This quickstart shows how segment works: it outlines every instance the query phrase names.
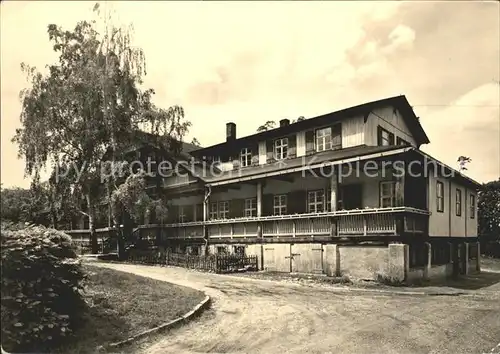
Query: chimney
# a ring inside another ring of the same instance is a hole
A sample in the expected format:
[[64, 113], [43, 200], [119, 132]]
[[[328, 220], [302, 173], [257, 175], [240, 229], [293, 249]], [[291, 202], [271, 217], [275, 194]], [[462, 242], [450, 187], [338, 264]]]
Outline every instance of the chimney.
[[236, 140], [236, 124], [231, 122], [230, 122], [226, 124], [226, 141]]
[[290, 124], [290, 120], [288, 119], [283, 119], [278, 123], [280, 123], [280, 127], [282, 127], [286, 126]]

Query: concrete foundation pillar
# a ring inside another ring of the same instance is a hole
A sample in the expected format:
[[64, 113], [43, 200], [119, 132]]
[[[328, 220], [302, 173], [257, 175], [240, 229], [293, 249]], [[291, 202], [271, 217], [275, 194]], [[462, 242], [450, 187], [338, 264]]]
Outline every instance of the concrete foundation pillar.
[[464, 269], [464, 273], [465, 275], [469, 274], [469, 244], [467, 243], [463, 243], [463, 250], [462, 255], [464, 256], [464, 260], [463, 258], [462, 262]]
[[425, 280], [429, 279], [429, 274], [431, 266], [432, 254], [432, 247], [430, 243], [426, 241], [424, 250], [426, 257], [426, 262], [424, 266], [423, 277]]
[[340, 276], [340, 257], [338, 245], [334, 244], [328, 244], [323, 246], [324, 248], [323, 267], [324, 273], [328, 276]]
[[476, 271], [479, 272], [480, 272], [480, 242], [477, 242], [476, 263]]
[[395, 282], [401, 282], [405, 281], [408, 273], [409, 267], [409, 249], [408, 245], [402, 244], [389, 244], [389, 262], [388, 277], [390, 281]]

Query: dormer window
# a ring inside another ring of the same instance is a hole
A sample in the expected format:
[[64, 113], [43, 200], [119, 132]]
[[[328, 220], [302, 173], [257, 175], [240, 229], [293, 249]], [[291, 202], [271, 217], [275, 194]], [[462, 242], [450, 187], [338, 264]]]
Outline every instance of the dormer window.
[[328, 127], [323, 128], [316, 130], [316, 151], [318, 152], [341, 148], [341, 124], [336, 124], [336, 125]]
[[288, 154], [288, 138], [283, 138], [275, 140], [274, 149], [274, 155], [276, 160], [281, 160], [287, 158]]
[[320, 152], [322, 151], [329, 150], [331, 149], [332, 135], [331, 127], [326, 127], [328, 128], [318, 129], [316, 133], [316, 151]]
[[251, 165], [252, 163], [252, 153], [250, 149], [248, 148], [243, 148], [241, 151], [240, 155], [240, 159], [241, 167], [246, 167]]
[[378, 145], [381, 146], [387, 146], [394, 145], [394, 134], [379, 126], [378, 127]]

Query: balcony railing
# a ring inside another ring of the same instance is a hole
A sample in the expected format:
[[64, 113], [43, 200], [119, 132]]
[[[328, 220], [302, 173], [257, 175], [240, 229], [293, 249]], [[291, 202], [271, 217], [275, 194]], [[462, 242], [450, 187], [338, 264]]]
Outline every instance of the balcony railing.
[[388, 235], [399, 235], [405, 233], [423, 233], [427, 232], [428, 217], [429, 213], [423, 210], [406, 207], [345, 210], [333, 212], [256, 217], [214, 220], [163, 225], [143, 225], [139, 227], [142, 235], [146, 235], [161, 226], [163, 238], [186, 239], [203, 237], [205, 224], [209, 238], [250, 238], [260, 236], [264, 238], [277, 237], [351, 236]]

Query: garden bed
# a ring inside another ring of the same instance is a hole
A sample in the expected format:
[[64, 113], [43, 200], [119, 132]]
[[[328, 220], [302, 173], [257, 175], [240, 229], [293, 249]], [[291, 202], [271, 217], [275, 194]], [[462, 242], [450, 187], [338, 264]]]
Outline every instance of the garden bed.
[[90, 275], [86, 283], [86, 292], [87, 300], [92, 305], [85, 317], [85, 321], [82, 327], [77, 330], [70, 344], [57, 351], [60, 353], [95, 353], [97, 347], [124, 340], [132, 336], [170, 321], [192, 310], [205, 296], [202, 292], [168, 283], [113, 270], [86, 265], [85, 270]]

